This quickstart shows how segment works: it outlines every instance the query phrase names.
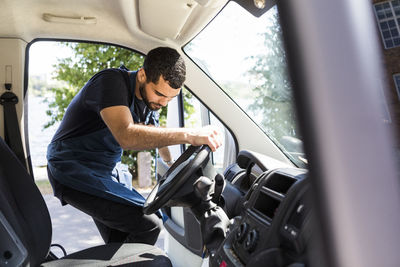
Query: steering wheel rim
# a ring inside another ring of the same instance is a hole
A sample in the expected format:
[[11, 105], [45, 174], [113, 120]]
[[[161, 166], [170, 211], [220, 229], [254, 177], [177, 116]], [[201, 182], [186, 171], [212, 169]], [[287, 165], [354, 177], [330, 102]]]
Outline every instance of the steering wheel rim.
[[[143, 207], [143, 212], [148, 215], [154, 213], [167, 203], [171, 198], [185, 183], [195, 172], [207, 162], [211, 150], [208, 146], [205, 145], [201, 146], [190, 146], [174, 163], [157, 183], [148, 196]], [[196, 152], [198, 154], [192, 159], [189, 158]], [[180, 168], [176, 173], [179, 166]], [[183, 166], [180, 164], [186, 164]], [[173, 177], [169, 176], [173, 175]]]

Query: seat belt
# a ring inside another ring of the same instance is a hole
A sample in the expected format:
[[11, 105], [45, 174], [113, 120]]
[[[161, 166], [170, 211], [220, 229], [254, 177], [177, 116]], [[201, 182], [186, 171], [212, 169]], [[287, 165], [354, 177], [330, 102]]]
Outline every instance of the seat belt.
[[4, 92], [0, 97], [0, 104], [4, 107], [3, 111], [4, 115], [4, 136], [5, 141], [11, 149], [15, 154], [24, 167], [27, 169], [27, 166], [24, 153], [20, 131], [16, 110], [16, 105], [18, 102], [18, 97], [12, 92]]

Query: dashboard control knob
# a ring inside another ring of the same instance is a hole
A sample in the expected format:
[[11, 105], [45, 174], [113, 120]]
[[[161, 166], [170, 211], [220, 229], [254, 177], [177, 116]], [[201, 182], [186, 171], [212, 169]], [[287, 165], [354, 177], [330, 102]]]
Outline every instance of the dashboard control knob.
[[237, 242], [241, 243], [244, 239], [247, 233], [249, 227], [247, 223], [245, 222], [243, 222], [239, 227], [237, 230], [236, 234], [236, 238]]
[[248, 252], [252, 252], [255, 248], [257, 244], [258, 238], [258, 234], [257, 230], [254, 229], [250, 231], [247, 236], [244, 243], [244, 247]]

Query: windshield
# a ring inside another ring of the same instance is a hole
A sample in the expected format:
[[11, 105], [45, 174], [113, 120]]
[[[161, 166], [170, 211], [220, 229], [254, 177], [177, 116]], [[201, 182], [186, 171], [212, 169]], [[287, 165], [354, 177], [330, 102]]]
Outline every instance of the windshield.
[[297, 166], [303, 166], [308, 162], [304, 157], [301, 138], [297, 129], [292, 93], [292, 88], [288, 76], [286, 60], [278, 14], [276, 7], [272, 8], [261, 17], [256, 18], [234, 2], [230, 2], [214, 20], [196, 37], [184, 47], [185, 53], [202, 68], [273, 141]]

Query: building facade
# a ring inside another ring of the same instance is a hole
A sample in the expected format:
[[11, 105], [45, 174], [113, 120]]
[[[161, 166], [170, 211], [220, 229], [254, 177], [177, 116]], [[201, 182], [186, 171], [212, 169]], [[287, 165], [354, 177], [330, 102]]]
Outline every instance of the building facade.
[[[387, 89], [384, 93], [385, 95], [387, 111], [389, 116], [389, 124], [393, 129], [397, 135], [397, 140], [400, 140], [400, 0], [387, 1], [377, 0], [372, 0], [374, 14], [382, 51], [382, 57], [385, 74], [385, 81]], [[396, 146], [400, 147], [399, 142]]]

